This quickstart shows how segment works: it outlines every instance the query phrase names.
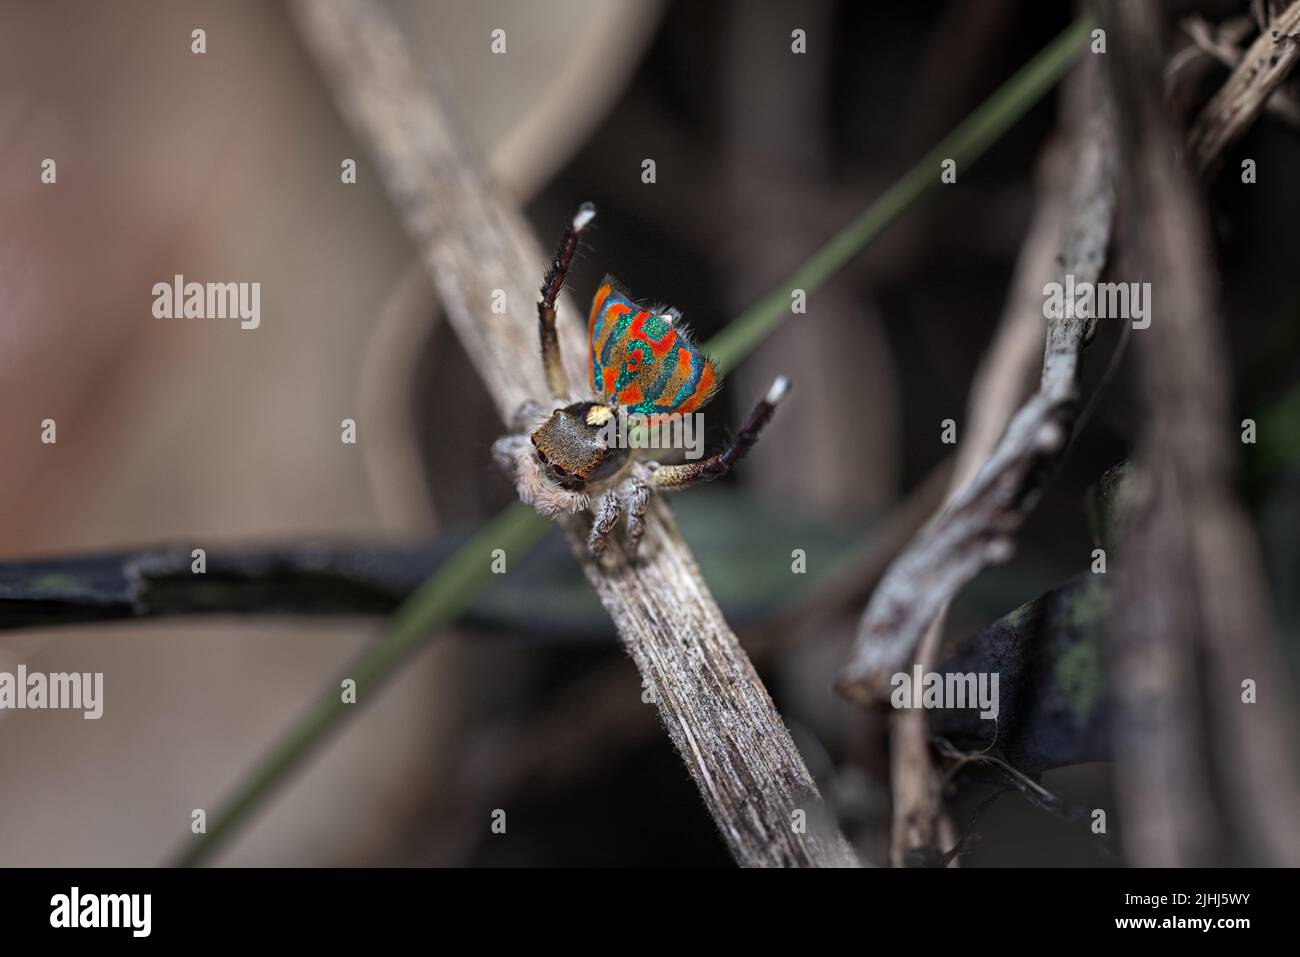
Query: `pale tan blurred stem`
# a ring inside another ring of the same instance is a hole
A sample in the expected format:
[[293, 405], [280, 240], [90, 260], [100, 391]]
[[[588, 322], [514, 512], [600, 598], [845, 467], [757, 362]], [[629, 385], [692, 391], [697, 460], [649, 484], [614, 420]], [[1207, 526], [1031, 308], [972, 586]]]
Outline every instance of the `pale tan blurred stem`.
[[[1055, 272], [1055, 255], [1063, 240], [1069, 192], [1066, 181], [1070, 166], [1059, 145], [1049, 145], [1039, 163], [1039, 202], [1015, 268], [1010, 294], [990, 347], [976, 371], [968, 399], [967, 420], [948, 488], [948, 497], [965, 485], [996, 447], [1010, 419], [1032, 387], [1042, 354], [1045, 324], [1042, 317], [1042, 286]], [[930, 760], [927, 721], [923, 709], [898, 711], [891, 724], [891, 779], [893, 810], [890, 865], [903, 866], [908, 849], [933, 846], [949, 848], [957, 841], [951, 818], [942, 813], [942, 794]], [[916, 659], [926, 674], [937, 665], [947, 613], [946, 603], [922, 639]]]

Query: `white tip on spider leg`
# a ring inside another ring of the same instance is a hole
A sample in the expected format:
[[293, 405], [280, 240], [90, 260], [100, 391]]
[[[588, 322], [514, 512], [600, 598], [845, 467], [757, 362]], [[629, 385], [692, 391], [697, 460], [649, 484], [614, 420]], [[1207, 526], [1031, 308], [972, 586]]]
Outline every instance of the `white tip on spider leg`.
[[992, 564], [1002, 564], [1009, 560], [1014, 554], [1015, 549], [1013, 541], [1006, 537], [998, 537], [988, 541], [985, 547], [985, 559]]
[[584, 202], [580, 206], [573, 220], [572, 226], [575, 231], [581, 231], [593, 220], [596, 214], [596, 208], [592, 202]]
[[785, 376], [778, 376], [771, 385], [765, 398], [766, 403], [774, 406], [780, 403], [788, 392], [790, 388], [790, 380]]
[[1060, 450], [1064, 446], [1066, 438], [1065, 429], [1058, 423], [1050, 420], [1041, 427], [1036, 437], [1037, 445], [1042, 452], [1050, 454]]

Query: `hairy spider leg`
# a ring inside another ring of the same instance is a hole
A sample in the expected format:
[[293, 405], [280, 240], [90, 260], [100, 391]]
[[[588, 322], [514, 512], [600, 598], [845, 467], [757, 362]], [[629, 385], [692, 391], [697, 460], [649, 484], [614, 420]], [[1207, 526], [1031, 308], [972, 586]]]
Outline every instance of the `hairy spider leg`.
[[789, 380], [782, 375], [774, 381], [767, 394], [758, 402], [741, 428], [722, 451], [706, 459], [677, 465], [660, 467], [653, 473], [653, 481], [657, 487], [670, 490], [678, 490], [702, 481], [710, 481], [727, 473], [757, 442], [759, 434], [771, 418], [777, 406], [789, 391]]
[[636, 475], [626, 480], [619, 490], [627, 505], [627, 550], [630, 557], [635, 557], [645, 530], [645, 517], [649, 506], [651, 487]]
[[556, 301], [565, 281], [578, 246], [579, 236], [595, 217], [596, 211], [594, 205], [588, 202], [581, 205], [570, 224], [565, 229], [553, 260], [543, 280], [538, 308], [540, 344], [543, 364], [548, 386], [554, 398], [564, 401], [568, 398], [568, 381], [563, 366], [556, 326]]
[[596, 556], [601, 555], [607, 547], [610, 535], [617, 522], [622, 509], [622, 503], [616, 490], [610, 488], [601, 496], [595, 510], [595, 516], [588, 540], [589, 551]]

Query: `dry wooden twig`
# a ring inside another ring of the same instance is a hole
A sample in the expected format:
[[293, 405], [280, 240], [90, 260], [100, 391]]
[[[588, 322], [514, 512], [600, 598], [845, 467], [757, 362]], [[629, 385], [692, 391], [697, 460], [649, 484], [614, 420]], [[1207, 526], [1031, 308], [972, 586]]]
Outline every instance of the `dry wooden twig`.
[[[1056, 270], [1056, 253], [1065, 237], [1071, 166], [1060, 143], [1049, 144], [1040, 163], [1039, 195], [1035, 217], [1021, 247], [1007, 302], [990, 347], [974, 376], [967, 405], [967, 428], [958, 449], [947, 496], [952, 497], [973, 478], [982, 463], [993, 453], [1013, 414], [1031, 389], [1043, 347], [1042, 285]], [[926, 859], [953, 843], [953, 830], [942, 814], [941, 783], [930, 764], [928, 716], [921, 710], [908, 710], [894, 714], [891, 726], [891, 788], [893, 795], [890, 853], [892, 866], [902, 866], [918, 851], [929, 851]], [[931, 623], [918, 649], [917, 662], [928, 673], [938, 661], [947, 606], [945, 601]]]
[[[1239, 45], [1255, 27], [1250, 17], [1237, 17], [1214, 26], [1202, 17], [1194, 15], [1181, 22], [1182, 30], [1193, 42], [1169, 60], [1165, 75], [1166, 89], [1172, 89], [1171, 85], [1183, 70], [1198, 59], [1212, 58], [1232, 71], [1239, 66], [1245, 55]], [[1279, 86], [1266, 98], [1265, 107], [1268, 112], [1293, 127], [1300, 128], [1300, 103], [1293, 88]]]
[[[867, 604], [851, 659], [840, 676], [839, 686], [845, 694], [865, 705], [884, 699], [892, 675], [910, 664], [920, 642], [960, 587], [986, 566], [1010, 558], [1013, 537], [1042, 493], [1052, 469], [1067, 446], [1077, 411], [1079, 363], [1082, 351], [1092, 337], [1096, 320], [1063, 314], [1049, 320], [1039, 389], [1019, 408], [984, 465], [953, 495], [944, 509], [893, 564]], [[1113, 142], [1106, 109], [1094, 110], [1079, 141], [1070, 226], [1058, 264], [1058, 280], [1064, 285], [1069, 275], [1075, 283], [1096, 283], [1104, 263], [1114, 209], [1112, 157]]]
[[1300, 57], [1300, 0], [1296, 1], [1276, 16], [1250, 47], [1223, 88], [1209, 101], [1195, 121], [1190, 132], [1190, 148], [1200, 170], [1208, 169], [1226, 149], [1242, 135], [1256, 119], [1273, 93], [1289, 74]]
[[[483, 177], [483, 167], [434, 96], [421, 85], [398, 31], [379, 6], [352, 0], [303, 2], [294, 5], [308, 43], [334, 88], [343, 111], [372, 152], [396, 208], [421, 251], [450, 322], [507, 422], [522, 401], [544, 394], [535, 328], [535, 286], [547, 258], [517, 210], [500, 201]], [[656, 700], [665, 725], [733, 855], [744, 866], [850, 865], [856, 861], [846, 841], [824, 814], [818, 790], [755, 671], [720, 612], [664, 505], [657, 500], [651, 508], [639, 563], [631, 567], [615, 542], [600, 567], [587, 554], [581, 528], [567, 524], [575, 553]], [[560, 337], [571, 381], [582, 382], [585, 346], [576, 315], [565, 302], [561, 307]], [[489, 306], [494, 289], [506, 290], [507, 314], [494, 316]], [[807, 829], [798, 826], [800, 809], [806, 813]]]

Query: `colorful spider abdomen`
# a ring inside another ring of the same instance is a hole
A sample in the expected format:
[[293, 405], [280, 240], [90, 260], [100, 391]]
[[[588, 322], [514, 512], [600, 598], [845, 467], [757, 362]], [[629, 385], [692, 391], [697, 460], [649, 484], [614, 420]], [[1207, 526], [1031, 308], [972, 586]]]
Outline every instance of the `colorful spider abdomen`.
[[718, 388], [718, 378], [715, 366], [684, 330], [675, 326], [676, 311], [654, 311], [634, 301], [613, 279], [607, 276], [594, 297], [589, 320], [590, 382], [592, 390], [609, 402], [638, 414], [692, 413], [709, 401]]

